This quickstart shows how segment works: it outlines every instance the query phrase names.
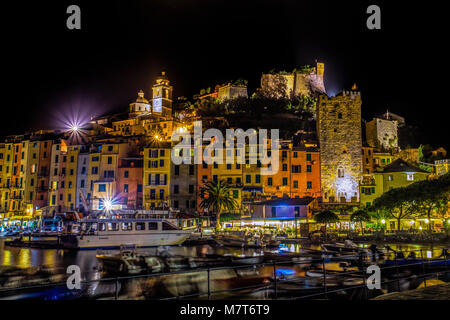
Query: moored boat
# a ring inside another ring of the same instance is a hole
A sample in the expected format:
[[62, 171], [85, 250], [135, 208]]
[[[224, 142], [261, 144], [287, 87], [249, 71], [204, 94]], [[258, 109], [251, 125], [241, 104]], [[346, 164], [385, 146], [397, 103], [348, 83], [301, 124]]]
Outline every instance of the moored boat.
[[115, 274], [124, 274], [131, 275], [138, 274], [144, 272], [151, 273], [162, 272], [164, 267], [164, 263], [159, 257], [139, 255], [132, 251], [125, 251], [118, 254], [103, 254], [95, 256], [102, 262], [103, 270], [108, 273]]
[[72, 226], [71, 232], [61, 235], [60, 240], [64, 248], [81, 249], [108, 248], [119, 248], [125, 245], [133, 245], [137, 247], [149, 247], [180, 244], [188, 238], [192, 230], [183, 230], [171, 222], [164, 219], [83, 219], [77, 224]]
[[278, 247], [281, 242], [270, 235], [266, 235], [266, 234], [258, 236], [250, 233], [242, 232], [236, 231], [238, 232], [229, 232], [216, 234], [214, 238], [219, 244], [232, 247], [253, 248], [274, 247]]

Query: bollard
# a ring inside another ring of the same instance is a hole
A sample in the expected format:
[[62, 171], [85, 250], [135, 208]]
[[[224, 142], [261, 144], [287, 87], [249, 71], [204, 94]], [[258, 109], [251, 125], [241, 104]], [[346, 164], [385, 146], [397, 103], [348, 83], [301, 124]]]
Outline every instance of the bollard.
[[424, 280], [424, 284], [425, 288], [427, 286], [426, 282], [426, 278], [425, 273], [426, 275], [425, 269], [424, 258], [423, 254], [423, 250], [421, 248], [420, 252], [421, 252], [422, 265], [422, 269]]
[[207, 271], [207, 285], [208, 295], [208, 299], [209, 301], [211, 297], [210, 282], [210, 268], [208, 268]]
[[115, 300], [118, 300], [118, 277], [116, 277], [115, 282]]
[[323, 257], [323, 272], [324, 276], [323, 277], [324, 293], [326, 299], [328, 298], [327, 291], [326, 273], [325, 258], [325, 257]]
[[399, 293], [400, 291], [400, 286], [399, 269], [398, 264], [396, 251], [394, 251], [395, 261], [396, 268], [397, 278], [397, 287]]
[[277, 297], [277, 281], [276, 266], [275, 261], [273, 261], [273, 270], [275, 282], [274, 284], [275, 300]]

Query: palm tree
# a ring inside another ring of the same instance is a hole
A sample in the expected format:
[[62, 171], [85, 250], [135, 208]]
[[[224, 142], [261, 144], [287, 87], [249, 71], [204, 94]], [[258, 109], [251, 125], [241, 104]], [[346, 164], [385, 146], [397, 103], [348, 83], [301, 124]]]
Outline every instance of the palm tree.
[[319, 223], [321, 223], [325, 225], [325, 238], [327, 235], [327, 224], [330, 223], [334, 223], [339, 221], [339, 219], [337, 215], [331, 211], [327, 210], [319, 212], [317, 215], [314, 216], [314, 220]]
[[220, 227], [220, 215], [223, 209], [228, 210], [233, 210], [237, 205], [236, 201], [233, 197], [230, 189], [227, 182], [218, 180], [220, 181], [208, 181], [204, 186], [200, 188], [201, 192], [206, 196], [200, 203], [200, 208], [205, 209], [212, 210], [216, 215], [216, 229], [218, 230]]
[[363, 222], [368, 222], [372, 219], [371, 218], [367, 212], [368, 211], [360, 209], [351, 214], [350, 220], [354, 222], [358, 222], [359, 223], [362, 230], [362, 233], [364, 233], [363, 224]]

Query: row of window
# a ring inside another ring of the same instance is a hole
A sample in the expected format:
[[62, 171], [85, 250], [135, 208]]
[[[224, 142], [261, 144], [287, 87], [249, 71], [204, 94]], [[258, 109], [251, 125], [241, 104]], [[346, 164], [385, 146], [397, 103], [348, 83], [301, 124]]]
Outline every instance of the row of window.
[[[123, 231], [133, 231], [133, 222], [123, 222], [119, 223], [115, 222], [110, 222], [108, 223], [94, 223], [90, 224], [84, 223], [80, 226], [82, 231], [119, 231], [119, 229]], [[140, 231], [151, 230], [158, 230], [158, 222], [134, 222], [134, 231]], [[177, 228], [163, 220], [162, 225], [162, 230], [177, 230]]]

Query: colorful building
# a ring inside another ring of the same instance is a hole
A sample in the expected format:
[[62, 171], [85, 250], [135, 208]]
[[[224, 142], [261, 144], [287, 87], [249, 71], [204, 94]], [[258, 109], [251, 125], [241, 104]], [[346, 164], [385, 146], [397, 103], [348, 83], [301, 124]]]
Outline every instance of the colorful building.
[[379, 172], [375, 172], [371, 175], [365, 175], [362, 180], [360, 187], [361, 197], [361, 205], [367, 207], [371, 205], [373, 201], [384, 193], [394, 188], [405, 187], [415, 182], [428, 179], [429, 173], [404, 161], [401, 159], [397, 159], [396, 161], [384, 167], [383, 171]]
[[144, 148], [143, 189], [144, 194], [143, 203], [144, 209], [169, 208], [172, 204], [170, 202], [170, 198], [171, 154], [171, 143], [160, 142], [162, 143], [153, 143]]

